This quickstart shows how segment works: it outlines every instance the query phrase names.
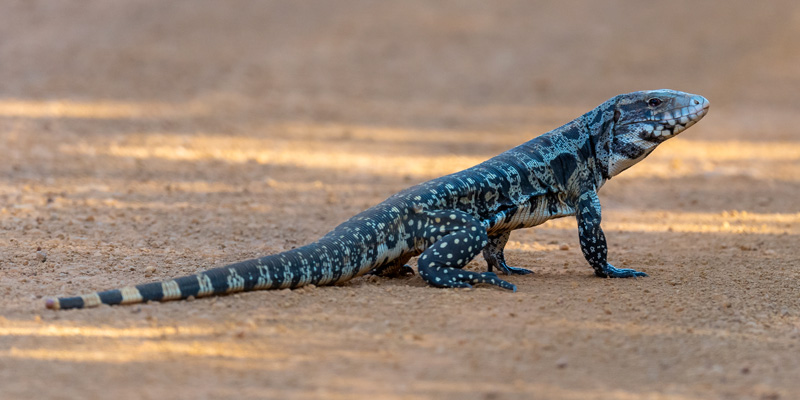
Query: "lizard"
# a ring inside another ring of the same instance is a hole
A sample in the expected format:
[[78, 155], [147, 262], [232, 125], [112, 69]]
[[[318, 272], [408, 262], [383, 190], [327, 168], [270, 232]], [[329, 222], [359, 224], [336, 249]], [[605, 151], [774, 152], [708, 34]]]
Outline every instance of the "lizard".
[[[446, 288], [469, 288], [476, 284], [488, 284], [515, 291], [516, 286], [498, 277], [494, 269], [506, 275], [526, 275], [533, 271], [507, 265], [503, 251], [512, 230], [536, 226], [554, 218], [576, 216], [580, 247], [585, 258], [597, 277], [619, 278], [646, 277], [646, 273], [631, 269], [615, 267], [607, 261], [607, 244], [601, 225], [601, 210], [598, 191], [608, 180], [645, 158], [659, 145], [696, 123], [708, 112], [710, 102], [702, 96], [666, 89], [634, 92], [615, 96], [568, 123], [470, 168], [407, 188], [342, 223], [313, 243], [283, 252], [240, 262], [173, 279], [71, 297], [47, 298], [44, 305], [52, 310], [182, 299], [264, 289], [296, 288], [312, 284], [318, 286], [340, 283], [367, 273], [390, 277], [411, 275], [415, 272], [407, 263], [416, 255], [418, 275], [431, 286]], [[488, 266], [487, 272], [475, 272], [462, 269], [481, 252]]]

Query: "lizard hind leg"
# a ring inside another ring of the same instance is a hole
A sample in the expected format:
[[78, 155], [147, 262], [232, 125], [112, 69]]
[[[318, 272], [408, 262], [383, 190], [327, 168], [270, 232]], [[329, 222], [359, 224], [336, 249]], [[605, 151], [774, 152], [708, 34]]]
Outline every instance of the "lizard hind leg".
[[469, 288], [478, 283], [485, 283], [516, 291], [516, 286], [501, 279], [493, 272], [479, 273], [461, 270], [465, 265], [481, 252], [488, 242], [486, 230], [479, 221], [465, 213], [456, 211], [436, 211], [427, 213], [427, 225], [422, 233], [432, 244], [423, 252], [418, 261], [418, 269], [420, 277], [433, 286], [449, 288]]
[[497, 268], [501, 272], [506, 275], [522, 275], [533, 274], [533, 271], [527, 269], [508, 266], [504, 256], [504, 248], [510, 236], [510, 231], [498, 235], [489, 237], [487, 246], [483, 250], [483, 256], [487, 263], [489, 272], [492, 272], [493, 268]]

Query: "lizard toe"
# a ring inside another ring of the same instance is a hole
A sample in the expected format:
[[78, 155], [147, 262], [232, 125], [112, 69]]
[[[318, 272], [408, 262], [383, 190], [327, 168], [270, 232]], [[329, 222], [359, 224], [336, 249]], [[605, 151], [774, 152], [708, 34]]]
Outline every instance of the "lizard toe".
[[632, 269], [622, 268], [617, 268], [609, 264], [603, 271], [597, 271], [596, 274], [601, 277], [616, 278], [646, 277], [648, 276], [646, 273]]

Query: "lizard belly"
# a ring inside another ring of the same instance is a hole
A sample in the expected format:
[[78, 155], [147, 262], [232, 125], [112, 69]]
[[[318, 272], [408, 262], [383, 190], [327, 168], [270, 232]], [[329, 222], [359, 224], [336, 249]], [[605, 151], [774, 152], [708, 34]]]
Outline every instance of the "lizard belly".
[[554, 196], [546, 196], [533, 199], [524, 205], [500, 211], [495, 214], [483, 222], [486, 227], [489, 234], [536, 226], [552, 219], [576, 214], [574, 208]]

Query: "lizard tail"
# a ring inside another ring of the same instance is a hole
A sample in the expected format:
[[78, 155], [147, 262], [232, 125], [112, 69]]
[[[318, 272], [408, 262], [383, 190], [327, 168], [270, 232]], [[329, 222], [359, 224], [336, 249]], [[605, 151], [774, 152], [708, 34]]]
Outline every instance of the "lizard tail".
[[344, 246], [340, 243], [322, 241], [285, 252], [240, 262], [204, 271], [196, 274], [158, 282], [149, 283], [71, 297], [47, 298], [45, 304], [48, 309], [65, 309], [94, 307], [104, 304], [112, 305], [141, 303], [149, 301], [163, 301], [185, 299], [191, 296], [195, 298], [253, 290], [294, 288], [309, 284], [324, 285], [348, 280], [366, 271], [358, 265], [349, 261], [359, 256], [350, 252], [350, 246]]

